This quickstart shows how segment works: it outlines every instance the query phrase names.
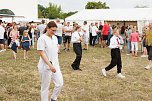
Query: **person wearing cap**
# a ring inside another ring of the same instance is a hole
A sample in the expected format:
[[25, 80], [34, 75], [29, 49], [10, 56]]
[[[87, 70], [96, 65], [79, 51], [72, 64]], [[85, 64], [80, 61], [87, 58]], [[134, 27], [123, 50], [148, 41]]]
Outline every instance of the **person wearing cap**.
[[54, 21], [50, 21], [47, 25], [46, 31], [43, 35], [39, 37], [37, 45], [37, 49], [39, 52], [40, 58], [38, 64], [38, 68], [40, 76], [41, 86], [41, 101], [48, 101], [49, 99], [49, 89], [51, 81], [52, 79], [55, 86], [53, 92], [50, 99], [52, 100], [50, 101], [56, 101], [58, 96], [61, 91], [63, 84], [63, 77], [60, 69], [58, 57], [58, 41], [56, 36], [54, 35], [56, 31], [57, 27], [56, 23]]
[[3, 52], [7, 50], [5, 49], [4, 48], [4, 41], [5, 43], [4, 38], [5, 29], [2, 25], [2, 20], [0, 20], [0, 45], [1, 49], [0, 52]]

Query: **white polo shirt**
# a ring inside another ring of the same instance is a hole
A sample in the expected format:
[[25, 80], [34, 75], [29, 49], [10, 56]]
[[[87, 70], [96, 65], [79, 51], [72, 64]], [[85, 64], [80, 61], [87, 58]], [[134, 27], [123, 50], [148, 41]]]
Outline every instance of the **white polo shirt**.
[[[65, 26], [64, 29], [68, 31], [72, 31], [73, 29], [73, 27], [71, 26]], [[71, 36], [71, 32], [65, 32], [65, 36]]]
[[4, 26], [3, 28], [0, 24], [0, 39], [4, 39], [4, 33], [5, 31]]
[[115, 35], [113, 35], [110, 40], [110, 43], [109, 48], [114, 49], [114, 48], [118, 48], [118, 44], [120, 44], [120, 40], [119, 37], [118, 37]]
[[[45, 52], [44, 53], [48, 59], [48, 60], [52, 62], [52, 64], [55, 68], [59, 68], [58, 53], [58, 44], [57, 37], [53, 35], [52, 38], [48, 36], [45, 34], [43, 34], [38, 40], [37, 46], [37, 50], [41, 50]], [[41, 57], [40, 57], [38, 65], [38, 69], [41, 71], [48, 69], [50, 69], [48, 66]]]
[[40, 32], [40, 36], [43, 35], [44, 31], [46, 27], [46, 25], [45, 24], [41, 24], [37, 26], [37, 28]]
[[80, 37], [81, 35], [82, 37], [82, 33], [80, 32], [74, 31], [76, 32], [72, 33], [71, 40], [72, 43], [80, 43], [80, 39], [79, 41]]
[[92, 30], [92, 36], [97, 36], [97, 34], [98, 28], [95, 26], [93, 26], [91, 30]]
[[89, 37], [89, 26], [87, 25], [85, 25], [81, 28], [86, 31], [84, 33], [85, 36]]
[[57, 29], [55, 33], [55, 35], [60, 36], [62, 36], [63, 30], [62, 32], [63, 26], [64, 25], [57, 23]]

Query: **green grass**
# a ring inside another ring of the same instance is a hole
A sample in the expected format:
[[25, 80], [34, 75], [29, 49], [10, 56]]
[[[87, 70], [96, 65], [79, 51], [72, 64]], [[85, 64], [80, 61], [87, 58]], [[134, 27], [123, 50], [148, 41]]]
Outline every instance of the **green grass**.
[[[109, 71], [107, 77], [101, 76], [100, 72], [101, 68], [103, 68], [109, 64], [111, 59], [110, 56], [110, 49], [106, 48], [105, 49], [97, 47], [94, 48], [90, 47], [88, 51], [83, 51], [83, 55], [80, 67], [83, 71], [75, 71], [71, 69], [71, 64], [75, 58], [75, 55], [71, 48], [69, 52], [62, 52], [59, 55], [60, 64], [64, 80], [64, 85], [61, 93], [58, 98], [58, 101], [151, 101], [152, 97], [152, 78], [151, 74], [152, 70], [145, 70], [143, 67], [148, 63], [147, 58], [134, 57], [130, 56], [126, 56], [125, 53], [122, 53], [123, 73], [127, 77], [124, 79], [118, 79], [116, 76], [116, 67]], [[40, 85], [39, 76], [38, 72], [37, 65], [39, 58], [38, 52], [34, 49], [29, 50], [29, 58], [26, 60], [23, 59], [23, 52], [20, 48], [17, 55], [17, 60], [12, 60], [12, 52], [9, 48], [6, 52], [0, 53], [0, 101], [40, 101]], [[52, 83], [49, 91], [52, 91], [53, 85]]]

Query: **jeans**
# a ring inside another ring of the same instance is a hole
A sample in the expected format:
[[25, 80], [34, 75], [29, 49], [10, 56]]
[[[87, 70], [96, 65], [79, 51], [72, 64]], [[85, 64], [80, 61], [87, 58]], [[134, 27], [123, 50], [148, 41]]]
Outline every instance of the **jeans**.
[[127, 54], [130, 54], [131, 48], [131, 41], [127, 41]]

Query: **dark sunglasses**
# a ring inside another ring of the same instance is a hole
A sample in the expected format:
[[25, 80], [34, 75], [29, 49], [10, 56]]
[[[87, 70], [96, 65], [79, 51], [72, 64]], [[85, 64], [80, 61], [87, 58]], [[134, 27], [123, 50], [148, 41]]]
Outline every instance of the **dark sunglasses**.
[[52, 30], [51, 28], [51, 31], [56, 32], [56, 30]]

